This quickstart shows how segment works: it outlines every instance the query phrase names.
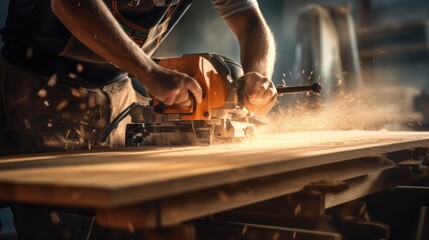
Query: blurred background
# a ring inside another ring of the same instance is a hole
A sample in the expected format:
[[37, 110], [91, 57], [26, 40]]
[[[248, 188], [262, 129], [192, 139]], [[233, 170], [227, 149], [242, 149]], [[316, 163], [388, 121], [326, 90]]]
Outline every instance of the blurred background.
[[[272, 121], [269, 131], [280, 131], [346, 129], [429, 130], [429, 0], [288, 0], [260, 0], [259, 5], [275, 37], [277, 44], [277, 59], [273, 81], [277, 84], [299, 85], [320, 82], [323, 88], [321, 96], [304, 96], [300, 95], [280, 97], [276, 108], [272, 111], [271, 116], [285, 116]], [[219, 17], [209, 0], [196, 0], [183, 18], [155, 54], [155, 57], [172, 57], [188, 53], [215, 52], [229, 57], [239, 62], [239, 47], [233, 34]], [[4, 25], [9, 0], [0, 0], [0, 26]], [[422, 239], [405, 230], [403, 234], [398, 233], [391, 239]], [[0, 239], [7, 239], [8, 229], [12, 229], [11, 222], [3, 221], [4, 227]], [[8, 213], [3, 209], [0, 217], [9, 219]]]
[[[260, 0], [259, 5], [277, 41], [277, 59], [273, 81], [277, 84], [295, 85], [321, 82], [323, 89], [321, 96], [315, 97], [289, 96], [280, 98], [276, 108], [308, 118], [306, 113], [297, 111], [304, 103], [314, 109], [331, 102], [330, 112], [334, 108], [348, 108], [347, 115], [372, 107], [379, 109], [393, 109], [383, 113], [382, 117], [389, 117], [388, 121], [378, 119], [358, 119], [364, 116], [354, 117], [350, 123], [338, 120], [329, 125], [320, 124], [320, 128], [332, 128], [336, 125], [342, 125], [338, 128], [385, 128], [390, 129], [403, 128], [404, 124], [410, 127], [425, 128], [429, 119], [429, 90], [425, 89], [429, 87], [429, 1], [425, 0], [292, 0], [285, 1], [277, 0]], [[172, 57], [188, 53], [215, 52], [229, 57], [239, 62], [239, 47], [234, 35], [220, 18], [209, 0], [195, 1], [187, 13], [153, 56], [158, 57]], [[0, 5], [0, 27], [4, 24], [9, 0], [1, 0]], [[363, 115], [378, 115], [372, 111]], [[345, 112], [337, 115], [343, 119]], [[408, 119], [404, 119], [404, 112], [407, 112]], [[347, 106], [341, 105], [345, 102], [351, 102]], [[389, 106], [393, 103], [398, 104], [394, 107]], [[306, 125], [314, 125], [310, 122]]]

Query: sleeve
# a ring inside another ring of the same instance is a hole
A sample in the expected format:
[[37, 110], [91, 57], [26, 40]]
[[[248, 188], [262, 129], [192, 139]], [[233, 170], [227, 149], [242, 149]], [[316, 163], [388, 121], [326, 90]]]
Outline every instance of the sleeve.
[[217, 10], [220, 16], [224, 19], [229, 17], [235, 14], [245, 10], [254, 8], [258, 8], [258, 4], [257, 0], [212, 0], [212, 2], [214, 6]]

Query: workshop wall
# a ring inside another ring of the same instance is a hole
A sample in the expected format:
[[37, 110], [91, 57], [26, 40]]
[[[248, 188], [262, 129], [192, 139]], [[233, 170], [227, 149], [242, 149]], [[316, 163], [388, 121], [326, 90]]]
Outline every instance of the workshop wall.
[[377, 1], [372, 1], [367, 12], [367, 23], [361, 29], [359, 36], [361, 56], [363, 60], [372, 60], [373, 77], [376, 81], [383, 80], [386, 85], [390, 85], [421, 88], [429, 87], [429, 70], [427, 67], [429, 63], [429, 1], [421, 0], [381, 0]]

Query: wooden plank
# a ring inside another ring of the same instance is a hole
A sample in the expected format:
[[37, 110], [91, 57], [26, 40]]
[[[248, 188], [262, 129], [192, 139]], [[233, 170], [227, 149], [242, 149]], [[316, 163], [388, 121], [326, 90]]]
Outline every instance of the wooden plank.
[[342, 132], [317, 132], [295, 133], [261, 136], [255, 141], [239, 144], [202, 147], [177, 147], [130, 149], [116, 151], [88, 152], [9, 157], [0, 159], [0, 200], [19, 201], [68, 205], [69, 206], [107, 208], [151, 200], [220, 185], [276, 174], [289, 172], [310, 167], [412, 148], [429, 146], [429, 132], [344, 131]]

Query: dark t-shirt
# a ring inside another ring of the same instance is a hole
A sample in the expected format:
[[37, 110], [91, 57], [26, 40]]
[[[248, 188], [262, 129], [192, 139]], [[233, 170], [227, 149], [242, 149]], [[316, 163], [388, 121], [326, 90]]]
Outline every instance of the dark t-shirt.
[[[69, 32], [52, 11], [50, 0], [12, 0], [10, 4], [5, 27], [2, 31], [2, 38], [5, 43], [1, 53], [6, 60], [13, 64], [44, 75], [54, 74], [75, 75], [96, 84], [105, 84], [113, 82], [125, 73], [103, 59], [80, 42]], [[103, 0], [127, 34], [149, 55], [153, 53], [190, 5], [193, 0], [168, 0], [160, 6], [156, 6], [155, 2], [165, 2], [159, 1], [141, 0], [137, 6], [130, 6], [130, 0]]]

